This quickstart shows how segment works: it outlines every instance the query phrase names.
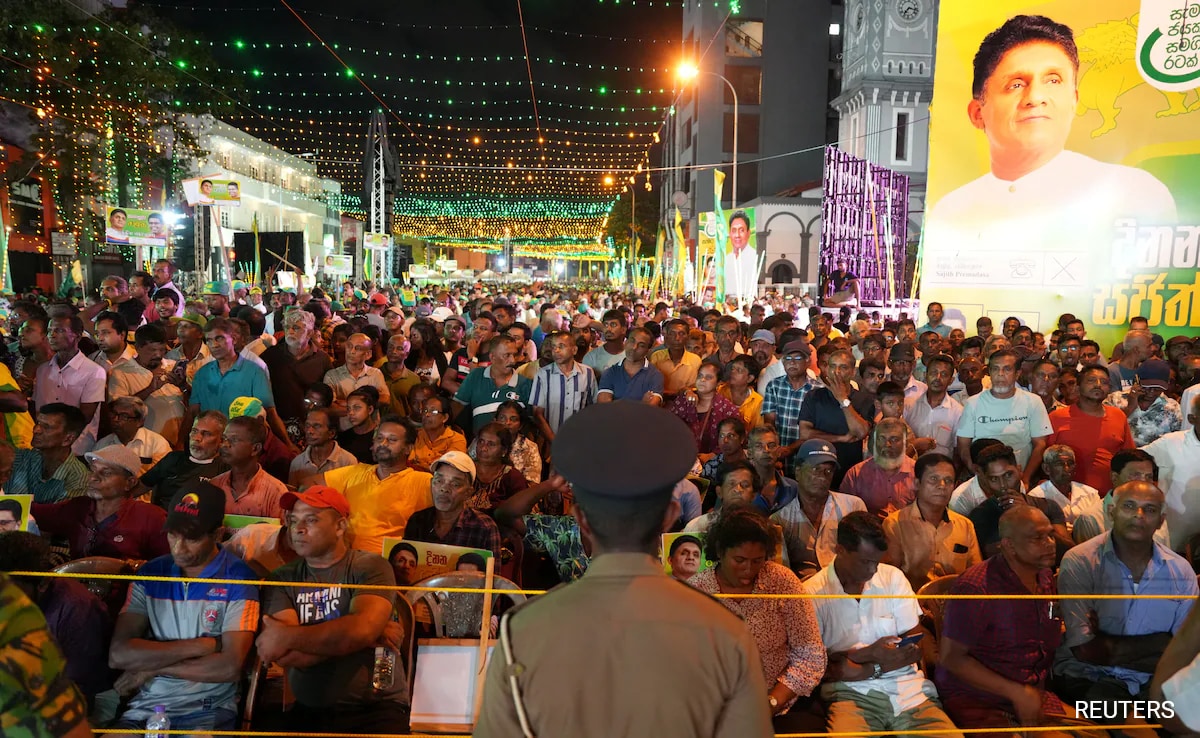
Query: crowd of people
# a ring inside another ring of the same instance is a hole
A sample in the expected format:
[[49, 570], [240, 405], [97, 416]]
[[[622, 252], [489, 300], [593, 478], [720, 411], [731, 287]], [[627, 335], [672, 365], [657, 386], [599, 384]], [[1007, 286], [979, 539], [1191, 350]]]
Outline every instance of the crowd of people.
[[[1105, 723], [1200, 727], [1187, 698], [1200, 688], [1200, 624], [1191, 616], [1200, 543], [1200, 340], [1158, 337], [1144, 319], [1133, 318], [1122, 341], [1102, 351], [1077, 316], [1064, 315], [1044, 334], [1013, 318], [952, 328], [938, 302], [926, 303], [924, 324], [772, 295], [727, 311], [585, 286], [464, 285], [409, 290], [346, 285], [303, 292], [210, 281], [192, 297], [176, 286], [174, 264], [160, 260], [149, 273], [107, 277], [86, 305], [28, 294], [8, 303], [8, 341], [0, 344], [0, 483], [0, 572], [46, 571], [79, 558], [112, 557], [158, 579], [116, 585], [101, 599], [72, 579], [20, 576], [2, 581], [0, 650], [26, 695], [5, 698], [0, 724], [65, 736], [109, 708], [103, 728], [139, 728], [163, 706], [174, 728], [204, 732], [237, 727], [240, 683], [250, 652], [285, 669], [294, 702], [280, 729], [392, 734], [407, 728], [409, 688], [402, 673], [384, 689], [371, 682], [376, 649], [403, 641], [392, 613], [396, 591], [341, 585], [411, 586], [412, 556], [385, 538], [438, 543], [491, 551], [498, 574], [532, 590], [584, 579], [612, 531], [581, 517], [558, 437], [590, 405], [651, 405], [655, 420], [675, 416], [693, 442], [660, 532], [682, 532], [677, 577], [742, 618], [763, 680], [762, 702], [777, 730], [892, 731], [1057, 726], [1072, 734]], [[624, 452], [598, 435], [587, 454], [606, 465], [640, 470], [637, 454], [675, 458], [668, 432]], [[1111, 705], [1174, 699], [1177, 715], [1075, 714], [1080, 700]], [[938, 581], [950, 593], [988, 595], [922, 610], [913, 593]], [[170, 578], [281, 583], [191, 587]], [[737, 597], [751, 595], [851, 595], [839, 599]], [[1157, 597], [1053, 599], [1059, 594]], [[589, 438], [573, 433], [572, 464]], [[228, 515], [261, 519], [234, 530]]]

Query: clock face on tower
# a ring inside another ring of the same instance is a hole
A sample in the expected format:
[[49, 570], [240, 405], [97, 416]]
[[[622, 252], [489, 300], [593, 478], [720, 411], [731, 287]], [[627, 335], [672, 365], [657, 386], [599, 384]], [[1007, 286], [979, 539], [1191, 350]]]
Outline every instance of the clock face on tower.
[[914, 21], [921, 15], [922, 9], [922, 4], [921, 0], [897, 0], [896, 7], [897, 14], [903, 21], [910, 22]]
[[853, 17], [852, 31], [857, 35], [861, 35], [865, 30], [865, 10], [863, 5], [861, 2], [856, 4]]

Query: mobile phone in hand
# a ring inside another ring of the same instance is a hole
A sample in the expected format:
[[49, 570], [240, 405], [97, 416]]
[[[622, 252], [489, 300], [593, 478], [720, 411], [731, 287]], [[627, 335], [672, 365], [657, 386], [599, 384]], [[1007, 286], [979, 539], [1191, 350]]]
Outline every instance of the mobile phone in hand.
[[896, 644], [897, 648], [915, 644], [921, 641], [925, 635], [924, 631], [918, 632], [903, 638]]

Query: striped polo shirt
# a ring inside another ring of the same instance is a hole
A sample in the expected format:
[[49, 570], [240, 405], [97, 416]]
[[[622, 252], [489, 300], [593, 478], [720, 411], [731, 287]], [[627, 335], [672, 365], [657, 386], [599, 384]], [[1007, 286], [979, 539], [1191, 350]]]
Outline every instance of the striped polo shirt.
[[[220, 638], [223, 633], [240, 631], [255, 632], [259, 624], [259, 590], [255, 585], [186, 583], [167, 581], [137, 581], [132, 584], [123, 612], [145, 615], [149, 622], [149, 636], [158, 642], [208, 637]], [[151, 713], [156, 705], [165, 705], [168, 714], [185, 714], [200, 710], [237, 709], [237, 683], [202, 683], [158, 675], [147, 682], [130, 702], [129, 709], [122, 717], [129, 718]], [[221, 549], [197, 579], [218, 579], [257, 580], [257, 575], [246, 563], [226, 549]], [[183, 573], [168, 554], [155, 559], [143, 566], [139, 573], [149, 576], [183, 577]]]
[[571, 416], [594, 402], [598, 388], [596, 376], [592, 368], [575, 361], [569, 374], [564, 374], [555, 362], [540, 368], [534, 379], [530, 397], [530, 405], [543, 408], [548, 425], [556, 434], [560, 426]]

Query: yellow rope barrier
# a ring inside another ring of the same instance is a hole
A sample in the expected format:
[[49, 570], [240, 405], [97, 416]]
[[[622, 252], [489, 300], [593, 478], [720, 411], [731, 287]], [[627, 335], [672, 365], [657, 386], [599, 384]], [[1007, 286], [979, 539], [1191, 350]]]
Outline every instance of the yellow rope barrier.
[[[1191, 595], [1153, 594], [1141, 595], [1107, 594], [1015, 594], [1007, 595], [973, 594], [819, 594], [800, 593], [794, 594], [766, 594], [762, 593], [736, 594], [716, 593], [712, 597], [736, 599], [868, 599], [1007, 600], [1068, 600], [1072, 599], [1103, 600], [1169, 600], [1198, 599]], [[17, 577], [40, 577], [86, 579], [107, 579], [125, 581], [157, 581], [208, 584], [237, 584], [267, 587], [317, 586], [322, 583], [269, 580], [254, 580], [153, 576], [134, 574], [111, 574], [71, 572], [10, 571], [5, 574]], [[356, 589], [376, 591], [408, 591], [480, 594], [512, 594], [535, 595], [545, 594], [546, 590], [506, 589], [478, 587], [434, 587], [377, 585], [344, 583], [337, 585], [344, 589]]]
[[[950, 733], [967, 735], [999, 732], [1030, 733], [1060, 732], [1067, 730], [1078, 732], [1091, 731], [1154, 730], [1164, 727], [1159, 724], [1135, 725], [1073, 724], [1069, 726], [1058, 725], [1015, 727], [916, 729], [902, 731], [905, 736], [938, 735]], [[895, 736], [898, 731], [893, 730], [872, 731], [857, 730], [844, 732], [776, 733], [775, 738], [845, 738]], [[267, 738], [281, 735], [280, 731], [223, 731], [205, 730], [205, 736], [239, 736], [249, 738]], [[403, 734], [371, 734], [372, 738], [473, 738], [468, 734], [434, 734], [407, 733]], [[288, 738], [363, 738], [364, 734], [344, 733], [303, 733], [287, 732]], [[99, 733], [123, 735], [145, 735], [145, 728], [130, 729], [101, 729]], [[168, 730], [159, 732], [166, 735], [192, 735], [196, 730]]]

